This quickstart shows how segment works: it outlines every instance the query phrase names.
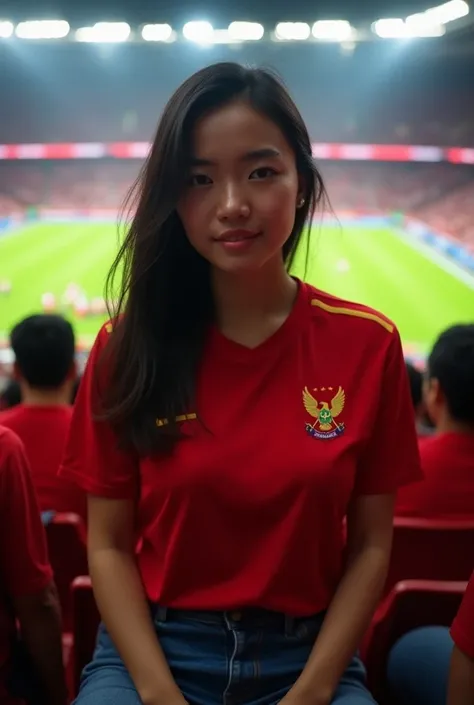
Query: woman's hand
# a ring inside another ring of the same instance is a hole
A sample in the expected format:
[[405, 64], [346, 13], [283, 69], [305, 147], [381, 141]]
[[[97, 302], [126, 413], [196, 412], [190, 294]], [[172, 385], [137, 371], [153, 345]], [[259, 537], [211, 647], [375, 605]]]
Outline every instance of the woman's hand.
[[324, 692], [316, 687], [307, 688], [303, 687], [297, 682], [290, 690], [284, 698], [280, 701], [280, 705], [330, 705], [333, 695], [332, 693]]
[[149, 695], [145, 694], [140, 694], [143, 705], [188, 705], [188, 704], [184, 697], [177, 687], [174, 687], [168, 690], [159, 689], [156, 693], [151, 692]]

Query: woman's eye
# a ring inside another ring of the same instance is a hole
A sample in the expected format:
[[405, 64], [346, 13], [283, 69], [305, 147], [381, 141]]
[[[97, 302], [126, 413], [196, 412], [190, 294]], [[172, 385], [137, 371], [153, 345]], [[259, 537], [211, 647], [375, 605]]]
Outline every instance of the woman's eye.
[[211, 180], [207, 175], [203, 174], [192, 174], [189, 178], [189, 182], [188, 182], [190, 186], [204, 186], [209, 184], [213, 182]]
[[276, 170], [270, 167], [260, 167], [252, 172], [249, 178], [252, 179], [265, 179], [276, 175], [277, 174]]

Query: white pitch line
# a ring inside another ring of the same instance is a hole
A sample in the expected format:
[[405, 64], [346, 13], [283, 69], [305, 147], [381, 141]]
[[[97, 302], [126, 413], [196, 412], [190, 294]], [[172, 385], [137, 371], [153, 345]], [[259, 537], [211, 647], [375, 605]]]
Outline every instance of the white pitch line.
[[474, 276], [448, 258], [404, 231], [400, 229], [391, 228], [391, 232], [407, 245], [429, 259], [439, 267], [465, 284], [470, 288], [474, 290]]

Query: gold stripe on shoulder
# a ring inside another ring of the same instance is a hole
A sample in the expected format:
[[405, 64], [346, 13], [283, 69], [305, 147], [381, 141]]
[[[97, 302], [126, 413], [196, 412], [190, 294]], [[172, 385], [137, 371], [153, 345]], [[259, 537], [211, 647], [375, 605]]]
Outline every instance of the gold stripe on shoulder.
[[[175, 417], [175, 422], [180, 423], [184, 422], [188, 420], [197, 420], [197, 413], [190, 413], [188, 414], [179, 415]], [[157, 427], [161, 427], [165, 426], [169, 424], [169, 420], [166, 418], [161, 419], [156, 419], [156, 423]]]
[[113, 330], [113, 326], [110, 322], [105, 325], [105, 331], [109, 334], [111, 334]]
[[311, 304], [327, 312], [332, 313], [353, 316], [374, 321], [391, 333], [394, 331], [394, 326], [376, 314], [366, 311], [344, 307], [331, 306], [318, 299], [312, 299]]

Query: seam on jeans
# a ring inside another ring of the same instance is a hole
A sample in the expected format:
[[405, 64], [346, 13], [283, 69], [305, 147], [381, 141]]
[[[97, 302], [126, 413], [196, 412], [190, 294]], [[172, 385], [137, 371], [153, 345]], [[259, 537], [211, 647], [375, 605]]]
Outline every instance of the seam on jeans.
[[260, 630], [257, 635], [254, 664], [254, 676], [256, 680], [260, 680], [261, 674], [260, 659], [260, 655], [261, 651], [260, 648], [263, 641], [263, 630]]
[[227, 684], [223, 693], [223, 702], [226, 703], [228, 695], [232, 682], [234, 663], [237, 654], [238, 646], [238, 642], [237, 635], [228, 618], [225, 613], [224, 617], [227, 627], [231, 631], [234, 641], [233, 651], [232, 652], [228, 667], [229, 671], [229, 676]]

